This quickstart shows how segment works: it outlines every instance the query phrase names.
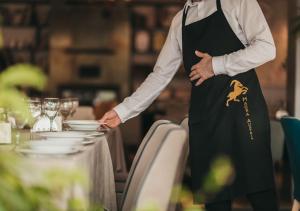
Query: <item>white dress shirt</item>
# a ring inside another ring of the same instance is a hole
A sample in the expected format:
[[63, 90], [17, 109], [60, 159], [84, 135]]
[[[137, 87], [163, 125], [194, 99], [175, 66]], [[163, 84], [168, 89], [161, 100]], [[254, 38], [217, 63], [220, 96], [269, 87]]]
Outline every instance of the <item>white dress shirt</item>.
[[[221, 56], [213, 57], [212, 64], [215, 75], [224, 74], [231, 76], [244, 72], [257, 67], [275, 58], [276, 50], [273, 38], [268, 25], [257, 0], [221, 0], [222, 9], [229, 24], [236, 35], [240, 40], [244, 44], [245, 48], [235, 52]], [[133, 94], [125, 99], [118, 105], [114, 108], [123, 123], [129, 119], [136, 116], [146, 109], [159, 95], [163, 89], [167, 86], [179, 68], [182, 62], [182, 18], [183, 10], [180, 10], [173, 19], [167, 38], [155, 64], [153, 72], [150, 73], [145, 80]], [[190, 6], [185, 25], [198, 21], [214, 13], [217, 9], [216, 0], [202, 0], [194, 3], [190, 0], [185, 3]]]

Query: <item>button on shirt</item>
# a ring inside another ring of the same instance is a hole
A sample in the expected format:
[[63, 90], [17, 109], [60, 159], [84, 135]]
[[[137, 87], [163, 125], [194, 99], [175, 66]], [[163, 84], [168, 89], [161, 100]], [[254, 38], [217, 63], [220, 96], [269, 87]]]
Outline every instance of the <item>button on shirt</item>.
[[[268, 25], [257, 0], [221, 0], [222, 9], [227, 20], [233, 31], [240, 40], [245, 46], [245, 48], [227, 55], [213, 57], [212, 62], [213, 70], [215, 75], [223, 74], [231, 76], [248, 71], [274, 59], [276, 54], [276, 50], [273, 38]], [[172, 21], [167, 38], [157, 60], [153, 70], [135, 92], [130, 96], [125, 98], [122, 103], [113, 108], [117, 113], [123, 123], [129, 119], [136, 116], [146, 109], [159, 95], [172, 79], [178, 70], [182, 62], [182, 21], [183, 9], [175, 15]], [[188, 0], [184, 8], [190, 6], [185, 25], [187, 25], [205, 18], [217, 11], [216, 0], [203, 0], [195, 2]], [[222, 39], [222, 34], [219, 38]]]

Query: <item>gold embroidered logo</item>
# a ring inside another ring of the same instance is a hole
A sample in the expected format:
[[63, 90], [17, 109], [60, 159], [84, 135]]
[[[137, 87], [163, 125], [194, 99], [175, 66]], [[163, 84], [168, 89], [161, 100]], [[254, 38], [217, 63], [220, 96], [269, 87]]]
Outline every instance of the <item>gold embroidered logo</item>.
[[244, 86], [241, 82], [237, 80], [233, 80], [230, 85], [231, 87], [233, 86], [234, 88], [232, 92], [230, 92], [227, 96], [227, 100], [226, 104], [227, 108], [229, 106], [229, 102], [233, 101], [234, 102], [240, 102], [240, 99], [238, 99], [239, 96], [244, 95], [248, 92], [248, 88]]
[[[227, 95], [227, 99], [226, 106], [229, 107], [229, 102], [233, 101], [234, 102], [239, 102], [242, 100], [245, 113], [246, 124], [248, 128], [249, 132], [250, 140], [254, 140], [253, 126], [252, 125], [251, 116], [248, 104], [248, 98], [247, 96], [248, 88], [244, 86], [241, 82], [237, 80], [233, 80], [230, 85], [232, 87], [233, 85], [233, 91], [232, 91]], [[243, 97], [241, 99], [238, 99], [241, 95], [242, 96]], [[242, 95], [246, 95], [244, 96], [243, 96]]]

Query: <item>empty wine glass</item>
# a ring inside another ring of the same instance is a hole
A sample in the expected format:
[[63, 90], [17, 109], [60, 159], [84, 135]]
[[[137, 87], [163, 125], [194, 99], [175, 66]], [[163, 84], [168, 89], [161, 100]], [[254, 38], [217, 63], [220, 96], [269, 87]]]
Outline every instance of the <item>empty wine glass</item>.
[[[41, 116], [42, 112], [42, 106], [41, 99], [39, 98], [31, 98], [28, 101], [28, 105], [29, 111], [30, 111], [32, 116], [34, 119], [34, 121], [32, 125], [31, 124], [31, 128], [34, 128], [35, 124]], [[32, 133], [31, 135], [32, 130], [30, 133], [30, 139], [32, 139]]]
[[60, 112], [63, 117], [64, 122], [65, 121], [71, 113], [71, 112], [73, 108], [73, 103], [71, 99], [69, 98], [64, 98], [66, 99], [62, 99], [60, 102]]
[[77, 109], [79, 105], [79, 99], [77, 98], [71, 98], [72, 104], [73, 105], [72, 108], [70, 115], [71, 113], [71, 117], [72, 116], [75, 114]]
[[12, 118], [13, 116], [15, 128], [15, 134], [16, 140], [15, 138], [15, 143], [17, 146], [20, 142], [20, 137], [21, 133], [20, 132], [25, 126], [28, 122], [28, 120], [23, 114], [21, 111], [13, 111], [9, 112], [9, 114]]
[[45, 98], [43, 101], [43, 111], [45, 115], [49, 118], [50, 122], [50, 131], [53, 131], [53, 122], [59, 110], [60, 104], [60, 102], [58, 98]]
[[41, 116], [42, 108], [41, 100], [38, 98], [31, 98], [28, 100], [28, 104], [29, 110], [31, 113], [34, 119], [36, 120]]

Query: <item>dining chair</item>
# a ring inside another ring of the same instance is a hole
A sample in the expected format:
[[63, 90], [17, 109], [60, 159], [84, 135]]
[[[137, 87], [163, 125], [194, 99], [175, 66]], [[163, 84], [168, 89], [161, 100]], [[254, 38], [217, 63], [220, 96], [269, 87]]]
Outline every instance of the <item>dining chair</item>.
[[285, 138], [288, 152], [289, 155], [291, 168], [293, 176], [293, 184], [294, 188], [293, 192], [294, 198], [295, 199], [293, 209], [297, 210], [298, 211], [300, 208], [299, 204], [300, 198], [300, 120], [296, 118], [292, 117], [284, 117], [282, 118], [281, 119], [281, 123], [285, 134]]
[[[191, 183], [187, 181], [190, 181], [191, 179], [191, 169], [189, 164], [190, 162], [188, 157], [188, 161], [186, 166], [185, 169], [184, 178], [186, 179], [184, 179], [186, 182]], [[180, 126], [186, 130], [187, 136], [187, 140], [189, 140], [189, 131], [188, 120], [189, 120], [188, 116], [185, 116], [183, 120], [181, 121]], [[188, 154], [189, 152], [189, 146], [188, 148]]]
[[170, 123], [165, 124], [161, 124], [154, 130], [152, 135], [147, 139], [147, 143], [142, 143], [143, 149], [132, 173], [131, 179], [128, 183], [127, 192], [124, 192], [123, 202], [121, 208], [122, 211], [128, 211], [137, 209], [146, 210], [148, 205], [155, 206], [157, 210], [175, 210], [176, 204], [171, 199], [174, 195], [174, 187], [181, 184], [183, 174], [183, 170], [187, 159], [187, 150], [188, 148], [187, 135], [184, 129], [177, 125]]
[[123, 180], [123, 185], [120, 180], [116, 185], [117, 193], [117, 201], [119, 209], [122, 206], [123, 202], [124, 196], [127, 195], [128, 188], [131, 182], [133, 174], [144, 150], [149, 141], [149, 140], [153, 135], [155, 130], [161, 125], [165, 124], [169, 124], [172, 123], [168, 120], [159, 120], [155, 122], [154, 122], [150, 128], [147, 132], [142, 141], [138, 149], [137, 153], [136, 153], [126, 180], [125, 179], [125, 183]]
[[188, 135], [189, 130], [188, 121], [189, 120], [188, 116], [185, 116], [183, 120], [182, 120], [180, 124], [182, 128], [183, 127], [186, 131]]
[[284, 142], [284, 132], [281, 123], [278, 121], [272, 120], [270, 121], [271, 135], [271, 150], [272, 154], [273, 162], [281, 161], [283, 156]]

